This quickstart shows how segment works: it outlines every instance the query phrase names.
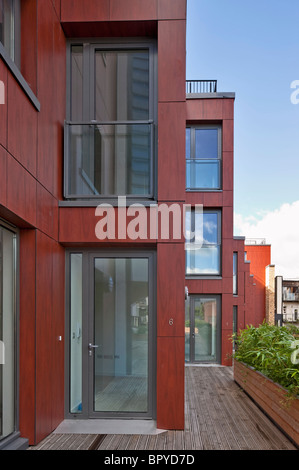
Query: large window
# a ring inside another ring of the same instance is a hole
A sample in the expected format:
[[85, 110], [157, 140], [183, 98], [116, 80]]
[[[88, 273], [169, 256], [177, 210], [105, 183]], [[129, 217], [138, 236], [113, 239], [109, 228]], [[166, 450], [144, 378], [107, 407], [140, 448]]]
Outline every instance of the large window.
[[153, 155], [154, 109], [153, 48], [151, 44], [111, 44], [71, 44], [69, 52], [69, 80], [68, 119], [66, 123], [65, 174], [65, 197], [77, 199], [111, 198], [121, 195], [136, 197], [149, 198], [153, 196]]
[[20, 48], [19, 45], [20, 40], [19, 11], [19, 0], [0, 0], [0, 41], [4, 47], [8, 54], [11, 59], [19, 65], [20, 60], [19, 59]]
[[186, 190], [217, 190], [221, 189], [221, 126], [206, 126], [186, 127]]
[[188, 241], [186, 244], [186, 275], [221, 275], [221, 212], [217, 210], [205, 210], [202, 212], [197, 214], [195, 210], [186, 212], [186, 233], [192, 233], [191, 237], [188, 236]]

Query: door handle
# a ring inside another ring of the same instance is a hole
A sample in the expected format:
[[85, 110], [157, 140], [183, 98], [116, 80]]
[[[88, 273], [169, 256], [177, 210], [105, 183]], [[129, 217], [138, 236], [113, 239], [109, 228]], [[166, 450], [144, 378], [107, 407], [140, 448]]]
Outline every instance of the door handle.
[[97, 348], [100, 346], [96, 345], [95, 345], [91, 343], [88, 344], [89, 354], [90, 358], [92, 355], [92, 350]]

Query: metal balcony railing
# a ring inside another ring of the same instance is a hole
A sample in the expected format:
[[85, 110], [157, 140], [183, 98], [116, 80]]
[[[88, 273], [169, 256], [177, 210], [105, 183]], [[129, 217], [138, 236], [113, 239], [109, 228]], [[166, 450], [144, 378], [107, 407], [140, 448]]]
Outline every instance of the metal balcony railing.
[[252, 239], [246, 238], [245, 241], [245, 245], [266, 245], [266, 239], [262, 238], [256, 238]]
[[217, 80], [187, 80], [186, 83], [186, 93], [188, 94], [192, 93], [196, 94], [201, 93], [216, 93], [217, 91]]

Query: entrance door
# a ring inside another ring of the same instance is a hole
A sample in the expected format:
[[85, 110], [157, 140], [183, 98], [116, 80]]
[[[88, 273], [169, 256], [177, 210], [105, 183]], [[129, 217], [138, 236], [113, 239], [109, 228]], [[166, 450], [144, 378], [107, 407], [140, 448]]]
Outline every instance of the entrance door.
[[221, 329], [220, 320], [220, 300], [218, 296], [200, 296], [195, 295], [189, 297], [186, 307], [186, 326], [185, 347], [186, 361], [191, 363], [202, 362], [220, 362], [220, 333]]
[[[70, 309], [71, 318], [70, 327], [71, 354], [70, 361], [70, 413], [92, 418], [101, 417], [112, 417], [147, 418], [152, 417], [153, 409], [152, 400], [154, 395], [152, 374], [153, 362], [153, 327], [154, 323], [153, 306], [153, 254], [147, 254], [86, 253], [71, 254], [71, 261], [76, 264], [71, 272], [74, 281], [69, 286], [75, 290], [70, 297], [82, 300], [83, 312], [78, 314], [78, 303], [75, 301]], [[78, 285], [83, 286], [81, 296]], [[77, 368], [71, 365], [76, 362]]]

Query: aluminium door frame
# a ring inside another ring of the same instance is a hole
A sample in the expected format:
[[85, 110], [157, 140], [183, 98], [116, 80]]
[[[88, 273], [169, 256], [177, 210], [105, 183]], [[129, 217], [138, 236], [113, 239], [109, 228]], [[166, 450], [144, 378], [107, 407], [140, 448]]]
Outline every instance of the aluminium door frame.
[[[156, 337], [157, 339], [156, 326], [156, 251], [151, 249], [126, 248], [81, 248], [66, 249], [66, 305], [65, 330], [65, 417], [69, 419], [106, 419], [110, 418], [119, 419], [156, 419]], [[88, 350], [88, 345], [91, 339], [90, 325], [94, 313], [93, 309], [94, 277], [90, 278], [92, 267], [92, 261], [96, 258], [147, 258], [149, 261], [149, 324], [148, 347], [148, 413], [91, 412], [92, 402], [91, 398], [92, 396], [93, 385], [91, 359], [95, 356], [89, 357]], [[82, 254], [82, 412], [70, 413], [70, 350], [69, 346], [70, 336], [70, 254]]]
[[[189, 362], [190, 364], [211, 363], [221, 363], [221, 334], [222, 326], [221, 303], [221, 294], [191, 294], [189, 297], [189, 311], [190, 329]], [[195, 339], [194, 335], [195, 323], [194, 307], [195, 303], [195, 298], [202, 298], [206, 299], [211, 298], [216, 300], [216, 360], [207, 361], [195, 361]]]
[[0, 439], [0, 450], [4, 449], [6, 446], [10, 446], [13, 450], [14, 442], [20, 437], [19, 424], [19, 391], [20, 383], [19, 385], [20, 363], [19, 359], [20, 353], [20, 280], [20, 229], [1, 218], [0, 219], [0, 227], [14, 234], [15, 243], [14, 244], [14, 274], [13, 272], [14, 278], [13, 280], [14, 284], [13, 288], [14, 290], [14, 337], [15, 345], [14, 351], [15, 355], [14, 360], [14, 394], [15, 392], [14, 401], [14, 410], [15, 414], [14, 421], [14, 431], [6, 437]]

